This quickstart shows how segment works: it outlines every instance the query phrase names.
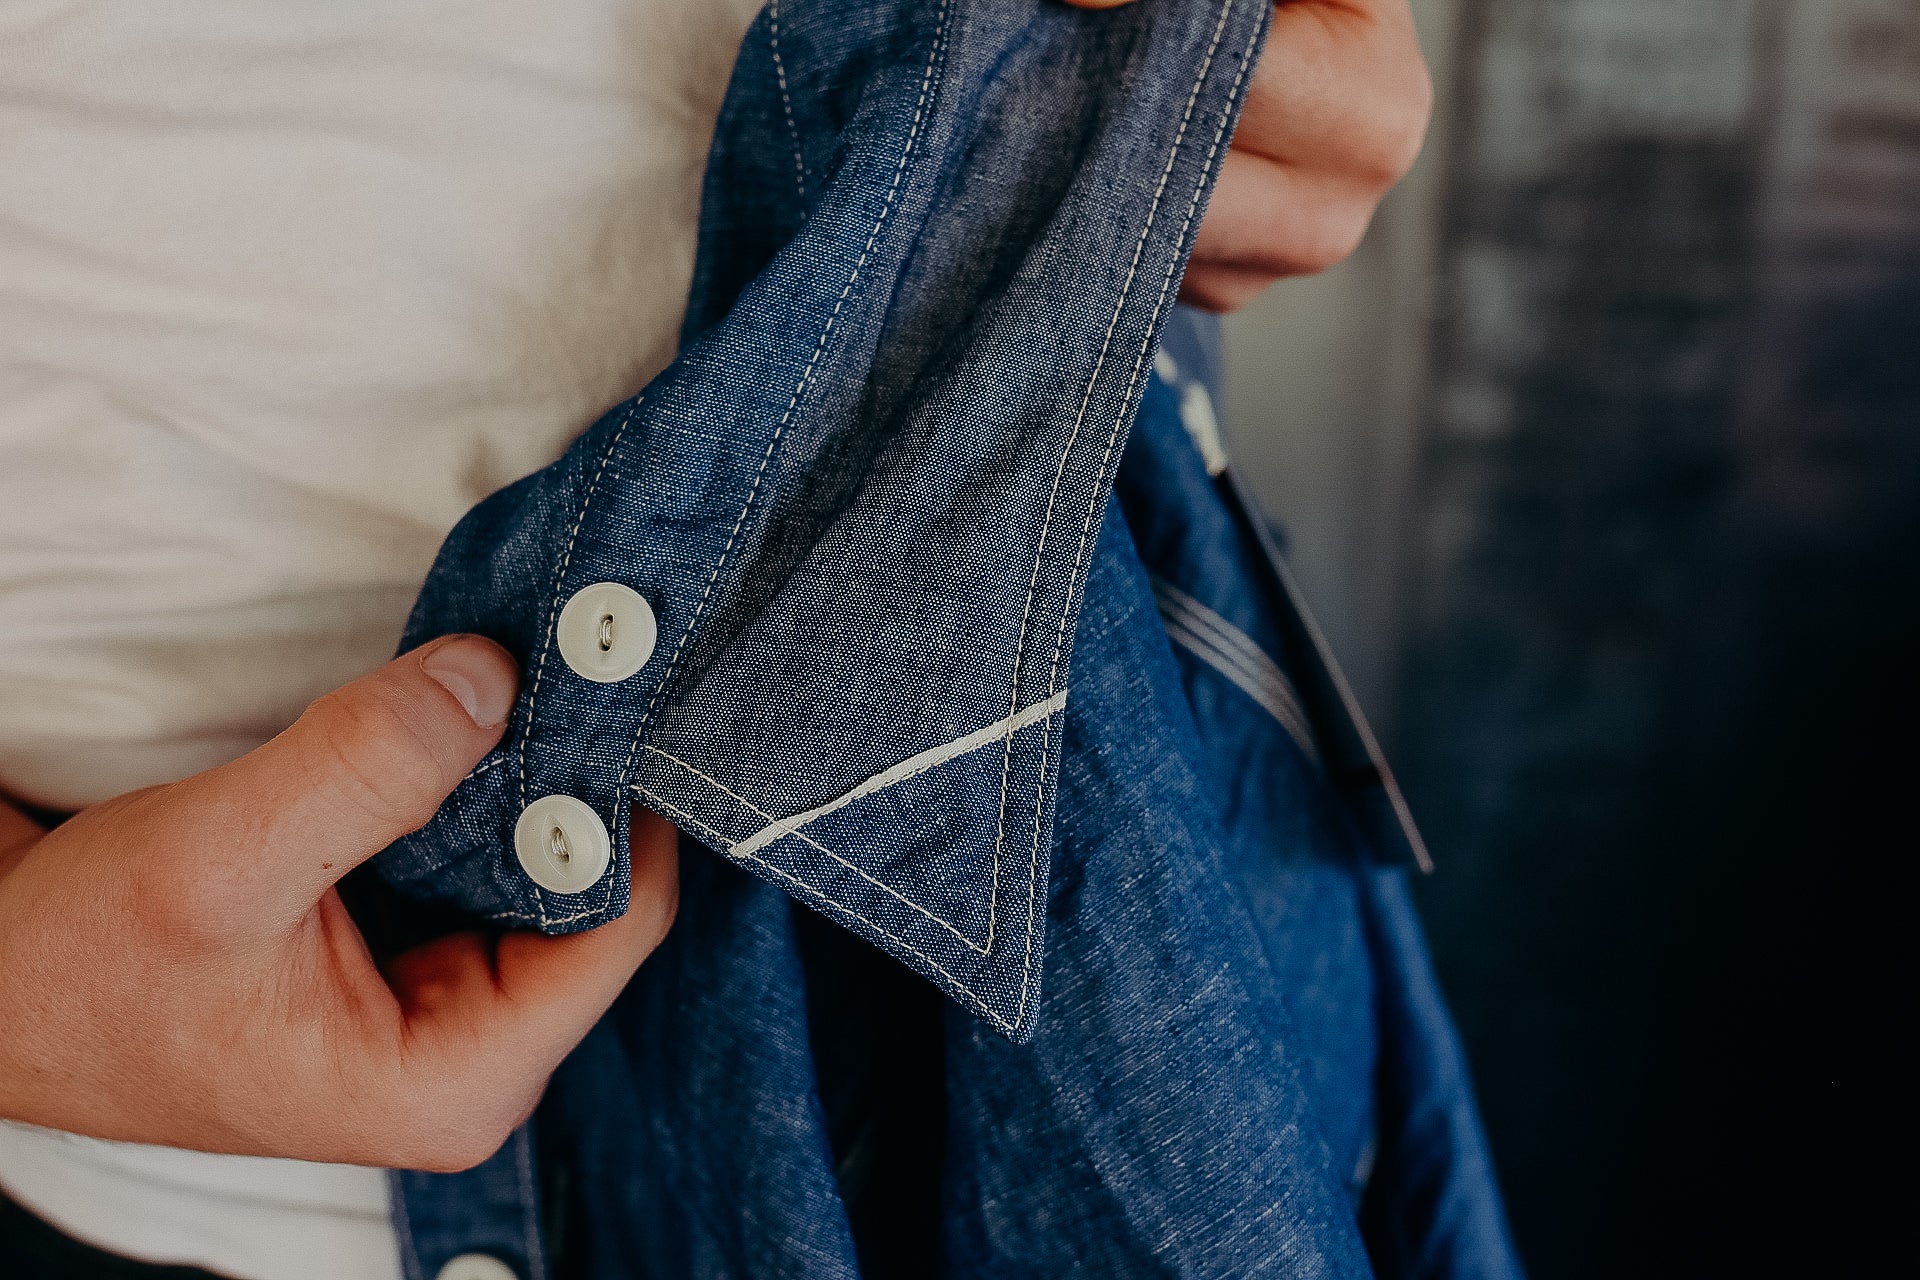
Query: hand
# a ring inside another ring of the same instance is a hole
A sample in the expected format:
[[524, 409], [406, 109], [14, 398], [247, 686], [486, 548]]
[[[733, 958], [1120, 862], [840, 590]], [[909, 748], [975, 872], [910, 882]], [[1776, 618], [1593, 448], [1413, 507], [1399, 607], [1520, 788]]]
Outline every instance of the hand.
[[635, 811], [632, 907], [621, 920], [572, 936], [453, 934], [378, 966], [333, 886], [350, 869], [423, 822], [500, 736], [515, 693], [516, 667], [501, 649], [473, 636], [435, 642], [316, 702], [287, 732], [232, 764], [89, 808], [47, 834], [0, 803], [0, 1115], [85, 1134], [215, 1151], [436, 1170], [466, 1168], [488, 1157], [534, 1108], [550, 1072], [595, 1022], [667, 931], [678, 903], [676, 837], [664, 820]]
[[[1342, 261], [1357, 248], [1383, 195], [1407, 173], [1418, 154], [1431, 113], [1432, 89], [1407, 0], [1284, 0], [1276, 6], [1273, 24], [1187, 269], [1180, 296], [1188, 304], [1215, 311], [1236, 310], [1280, 278], [1318, 273]], [[1133, 0], [1067, 0], [1082, 8], [1109, 8]]]

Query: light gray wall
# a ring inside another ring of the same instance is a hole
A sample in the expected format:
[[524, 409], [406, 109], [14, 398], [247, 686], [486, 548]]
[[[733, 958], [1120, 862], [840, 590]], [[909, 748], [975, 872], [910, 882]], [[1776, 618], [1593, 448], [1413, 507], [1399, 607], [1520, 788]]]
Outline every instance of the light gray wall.
[[1807, 1180], [1805, 1171], [1877, 1167], [1894, 1054], [1875, 1039], [1900, 998], [1898, 970], [1874, 948], [1905, 935], [1910, 906], [1883, 887], [1908, 858], [1912, 778], [1920, 773], [1920, 327], [1920, 0], [1416, 0], [1441, 99], [1438, 134], [1353, 261], [1320, 278], [1280, 286], [1228, 325], [1226, 430], [1237, 462], [1292, 534], [1295, 565], [1382, 732], [1439, 869], [1416, 883], [1437, 968], [1465, 1039], [1522, 1248], [1540, 1279], [1835, 1273], [1881, 1242], [1906, 1257], [1904, 1218], [1872, 1206], [1876, 1179]]
[[[1260, 494], [1270, 515], [1286, 527], [1295, 570], [1368, 710], [1384, 730], [1390, 727], [1408, 494], [1427, 379], [1428, 339], [1450, 112], [1438, 110], [1422, 157], [1409, 177], [1386, 198], [1361, 248], [1350, 260], [1321, 276], [1282, 283], [1226, 321], [1227, 377], [1226, 431], [1235, 465]], [[1414, 0], [1415, 16], [1441, 104], [1451, 97], [1456, 0]]]

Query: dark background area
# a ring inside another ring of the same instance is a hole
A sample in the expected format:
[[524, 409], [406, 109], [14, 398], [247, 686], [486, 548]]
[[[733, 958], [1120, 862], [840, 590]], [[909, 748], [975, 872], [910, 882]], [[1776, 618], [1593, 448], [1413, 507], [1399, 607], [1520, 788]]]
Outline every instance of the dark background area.
[[1913, 1070], [1900, 1044], [1914, 1011], [1905, 941], [1920, 727], [1920, 2], [1905, 0], [1428, 0], [1416, 4], [1441, 93], [1441, 118], [1420, 170], [1391, 200], [1357, 259], [1323, 279], [1284, 286], [1230, 326], [1228, 427], [1236, 458], [1290, 529], [1299, 568], [1381, 726], [1441, 869], [1419, 886], [1436, 958], [1467, 1042], [1522, 1249], [1536, 1276], [1863, 1275], [1907, 1269], [1905, 1179], [1894, 1156]]

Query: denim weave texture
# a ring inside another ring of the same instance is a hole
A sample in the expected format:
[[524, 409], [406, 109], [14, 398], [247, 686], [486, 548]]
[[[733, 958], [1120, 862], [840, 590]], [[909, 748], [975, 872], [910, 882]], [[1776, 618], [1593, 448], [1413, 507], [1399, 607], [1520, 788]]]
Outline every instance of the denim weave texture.
[[[627, 908], [632, 807], [660, 811], [682, 830], [682, 909], [672, 935], [556, 1076], [539, 1113], [495, 1158], [468, 1174], [394, 1176], [408, 1274], [427, 1280], [452, 1255], [481, 1249], [528, 1277], [1517, 1275], [1464, 1071], [1381, 823], [1378, 770], [1342, 771], [1351, 728], [1326, 709], [1321, 666], [1238, 498], [1202, 465], [1182, 405], [1205, 389], [1213, 331], [1173, 299], [1268, 21], [1266, 0], [1149, 0], [1109, 13], [1003, 0], [771, 3], [745, 38], [711, 151], [683, 353], [546, 469], [482, 502], [449, 536], [410, 621], [405, 648], [456, 630], [491, 635], [523, 662], [523, 689], [506, 735], [429, 824], [375, 861], [382, 880], [421, 909], [550, 933], [592, 928]], [[603, 580], [632, 586], [656, 611], [659, 647], [633, 678], [601, 685], [573, 673], [554, 647], [557, 613], [573, 592]], [[512, 827], [527, 803], [556, 792], [588, 802], [613, 832], [614, 867], [579, 895], [540, 890], [517, 865]]]

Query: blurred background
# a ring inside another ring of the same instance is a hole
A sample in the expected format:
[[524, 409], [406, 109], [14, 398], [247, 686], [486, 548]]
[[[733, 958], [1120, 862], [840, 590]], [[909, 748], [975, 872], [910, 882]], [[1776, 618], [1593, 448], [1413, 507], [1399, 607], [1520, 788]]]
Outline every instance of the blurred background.
[[1282, 285], [1228, 324], [1231, 452], [1286, 527], [1297, 571], [1387, 741], [1440, 868], [1419, 886], [1436, 958], [1467, 1042], [1520, 1246], [1537, 1277], [1866, 1274], [1911, 1266], [1905, 1179], [1896, 1163], [1913, 1071], [1898, 1028], [1915, 1020], [1906, 942], [1920, 699], [1920, 0], [1414, 0], [1441, 103], [1427, 152], [1351, 261], [1321, 278]]

